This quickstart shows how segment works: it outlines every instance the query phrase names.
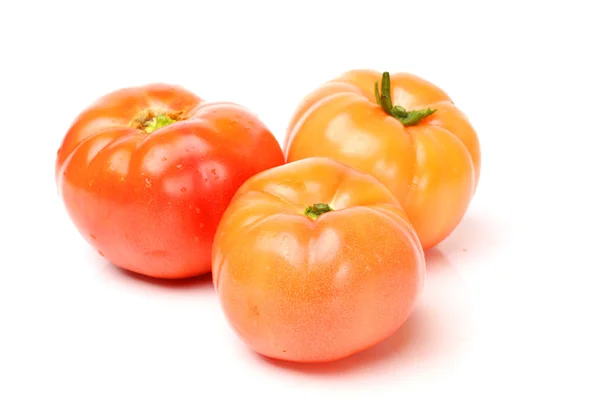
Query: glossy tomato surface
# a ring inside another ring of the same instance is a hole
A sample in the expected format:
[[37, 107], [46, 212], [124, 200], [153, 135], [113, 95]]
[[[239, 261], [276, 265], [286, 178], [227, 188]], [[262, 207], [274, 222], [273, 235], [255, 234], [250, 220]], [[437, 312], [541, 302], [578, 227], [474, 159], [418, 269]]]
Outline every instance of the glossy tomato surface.
[[59, 193], [74, 224], [86, 240], [101, 254], [118, 267], [156, 278], [186, 278], [211, 271], [210, 259], [213, 236], [221, 216], [238, 187], [247, 179], [258, 172], [282, 164], [284, 160], [279, 144], [262, 122], [245, 108], [236, 104], [207, 102], [182, 87], [162, 83], [117, 90], [102, 97], [80, 114], [69, 129], [58, 151], [55, 172]]
[[384, 75], [372, 70], [354, 70], [346, 73], [318, 87], [301, 102], [290, 122], [284, 146], [287, 162], [309, 157], [322, 156], [330, 157], [376, 176], [390, 188], [405, 209], [425, 249], [431, 248], [448, 236], [461, 221], [475, 192], [480, 172], [480, 147], [477, 134], [466, 116], [455, 105], [448, 95], [435, 85], [417, 76], [406, 73], [389, 74], [389, 99], [387, 112], [381, 98], [384, 92]]
[[240, 188], [225, 213], [216, 233], [213, 251], [213, 280], [225, 315], [237, 334], [255, 351], [268, 357], [301, 362], [323, 362], [343, 358], [379, 343], [399, 328], [411, 313], [422, 287], [425, 270], [424, 256], [416, 235], [394, 195], [380, 182], [372, 176], [327, 158], [310, 158], [274, 168], [256, 175]]

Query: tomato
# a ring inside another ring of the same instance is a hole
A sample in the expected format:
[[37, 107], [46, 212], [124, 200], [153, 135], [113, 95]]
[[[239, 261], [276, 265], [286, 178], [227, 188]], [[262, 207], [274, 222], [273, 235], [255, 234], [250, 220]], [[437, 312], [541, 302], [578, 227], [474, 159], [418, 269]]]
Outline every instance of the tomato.
[[419, 237], [424, 249], [431, 248], [448, 236], [461, 221], [476, 190], [480, 173], [480, 146], [476, 132], [467, 118], [444, 91], [424, 79], [408, 73], [382, 74], [369, 70], [353, 70], [325, 83], [307, 95], [300, 104], [291, 119], [283, 145], [287, 162], [315, 156], [327, 156], [374, 175], [390, 188], [404, 208]]
[[58, 191], [76, 228], [97, 251], [118, 267], [155, 278], [185, 278], [209, 272], [212, 241], [218, 222], [235, 192], [246, 179], [263, 170], [283, 164], [284, 160], [281, 148], [274, 136], [256, 116], [242, 106], [230, 103], [205, 101], [182, 87], [164, 84], [151, 84], [117, 90], [103, 96], [79, 115], [66, 134], [58, 151], [55, 171]]
[[388, 337], [401, 326], [411, 313], [422, 289], [425, 270], [424, 255], [417, 236], [394, 195], [376, 178], [328, 158], [317, 157], [289, 163], [260, 173], [246, 181], [237, 192], [219, 224], [213, 246], [213, 282], [225, 315], [231, 326], [244, 342], [257, 352], [268, 357], [301, 362], [320, 362], [340, 359], [370, 347]]

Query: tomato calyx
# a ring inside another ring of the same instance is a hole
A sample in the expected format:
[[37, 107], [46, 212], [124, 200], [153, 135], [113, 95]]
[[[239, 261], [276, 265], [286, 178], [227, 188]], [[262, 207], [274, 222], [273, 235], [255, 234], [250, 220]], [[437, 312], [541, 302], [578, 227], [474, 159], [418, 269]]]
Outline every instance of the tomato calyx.
[[322, 214], [332, 211], [335, 211], [328, 204], [322, 203], [316, 203], [312, 205], [305, 208], [304, 214], [313, 220], [315, 220]]
[[374, 87], [377, 104], [381, 106], [386, 113], [400, 121], [405, 126], [410, 126], [415, 125], [424, 118], [436, 112], [438, 110], [429, 108], [418, 110], [408, 111], [400, 105], [393, 105], [391, 95], [391, 82], [389, 72], [383, 72], [381, 84], [381, 93], [379, 89], [379, 82], [376, 80]]
[[149, 134], [156, 130], [174, 123], [183, 119], [183, 112], [162, 112], [149, 109], [151, 110], [143, 110], [136, 118], [131, 121], [130, 126]]

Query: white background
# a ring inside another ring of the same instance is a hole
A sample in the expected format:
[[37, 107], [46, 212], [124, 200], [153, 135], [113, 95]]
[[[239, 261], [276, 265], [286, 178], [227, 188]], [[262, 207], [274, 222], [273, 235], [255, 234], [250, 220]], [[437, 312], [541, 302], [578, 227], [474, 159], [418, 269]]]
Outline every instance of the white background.
[[[544, 398], [551, 394], [574, 399], [598, 398], [600, 287], [598, 188], [600, 136], [599, 19], [593, 1], [420, 1], [272, 1], [73, 2], [57, 1], [12, 1], [3, 3], [0, 30], [0, 195], [0, 399], [180, 399], [219, 398], [227, 393], [264, 398], [448, 398]], [[169, 284], [138, 278], [110, 266], [83, 241], [67, 217], [54, 187], [54, 158], [61, 139], [76, 114], [99, 96], [120, 87], [158, 81], [181, 84], [207, 99], [236, 101], [254, 110], [281, 140], [290, 115], [301, 97], [321, 83], [353, 67], [413, 72], [441, 86], [470, 118], [480, 136], [483, 160], [480, 187], [462, 223], [447, 240], [427, 255], [428, 275], [424, 294], [413, 316], [394, 337], [373, 349], [339, 363], [316, 366], [296, 366], [266, 361], [243, 346], [224, 320], [209, 278]]]

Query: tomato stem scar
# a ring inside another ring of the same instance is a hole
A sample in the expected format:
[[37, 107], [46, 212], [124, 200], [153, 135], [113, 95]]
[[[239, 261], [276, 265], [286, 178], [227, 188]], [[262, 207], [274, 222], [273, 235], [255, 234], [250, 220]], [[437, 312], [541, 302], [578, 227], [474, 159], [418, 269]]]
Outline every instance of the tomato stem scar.
[[175, 121], [166, 115], [160, 114], [155, 116], [147, 122], [143, 124], [143, 130], [149, 133], [153, 132], [155, 130], [163, 127], [175, 122]]
[[141, 130], [149, 134], [156, 130], [176, 122], [182, 119], [182, 113], [174, 112], [159, 112], [152, 110], [144, 110], [133, 120], [132, 120], [130, 124], [133, 128]]
[[328, 204], [322, 203], [316, 203], [312, 205], [305, 208], [304, 214], [310, 218], [314, 220], [316, 220], [319, 215], [332, 211], [334, 211]]
[[393, 105], [391, 95], [391, 81], [389, 72], [383, 72], [381, 84], [381, 93], [379, 89], [379, 82], [376, 80], [374, 87], [375, 95], [378, 105], [380, 105], [387, 114], [397, 119], [405, 126], [416, 125], [421, 120], [437, 111], [437, 110], [428, 108], [419, 110], [408, 111], [400, 105]]

